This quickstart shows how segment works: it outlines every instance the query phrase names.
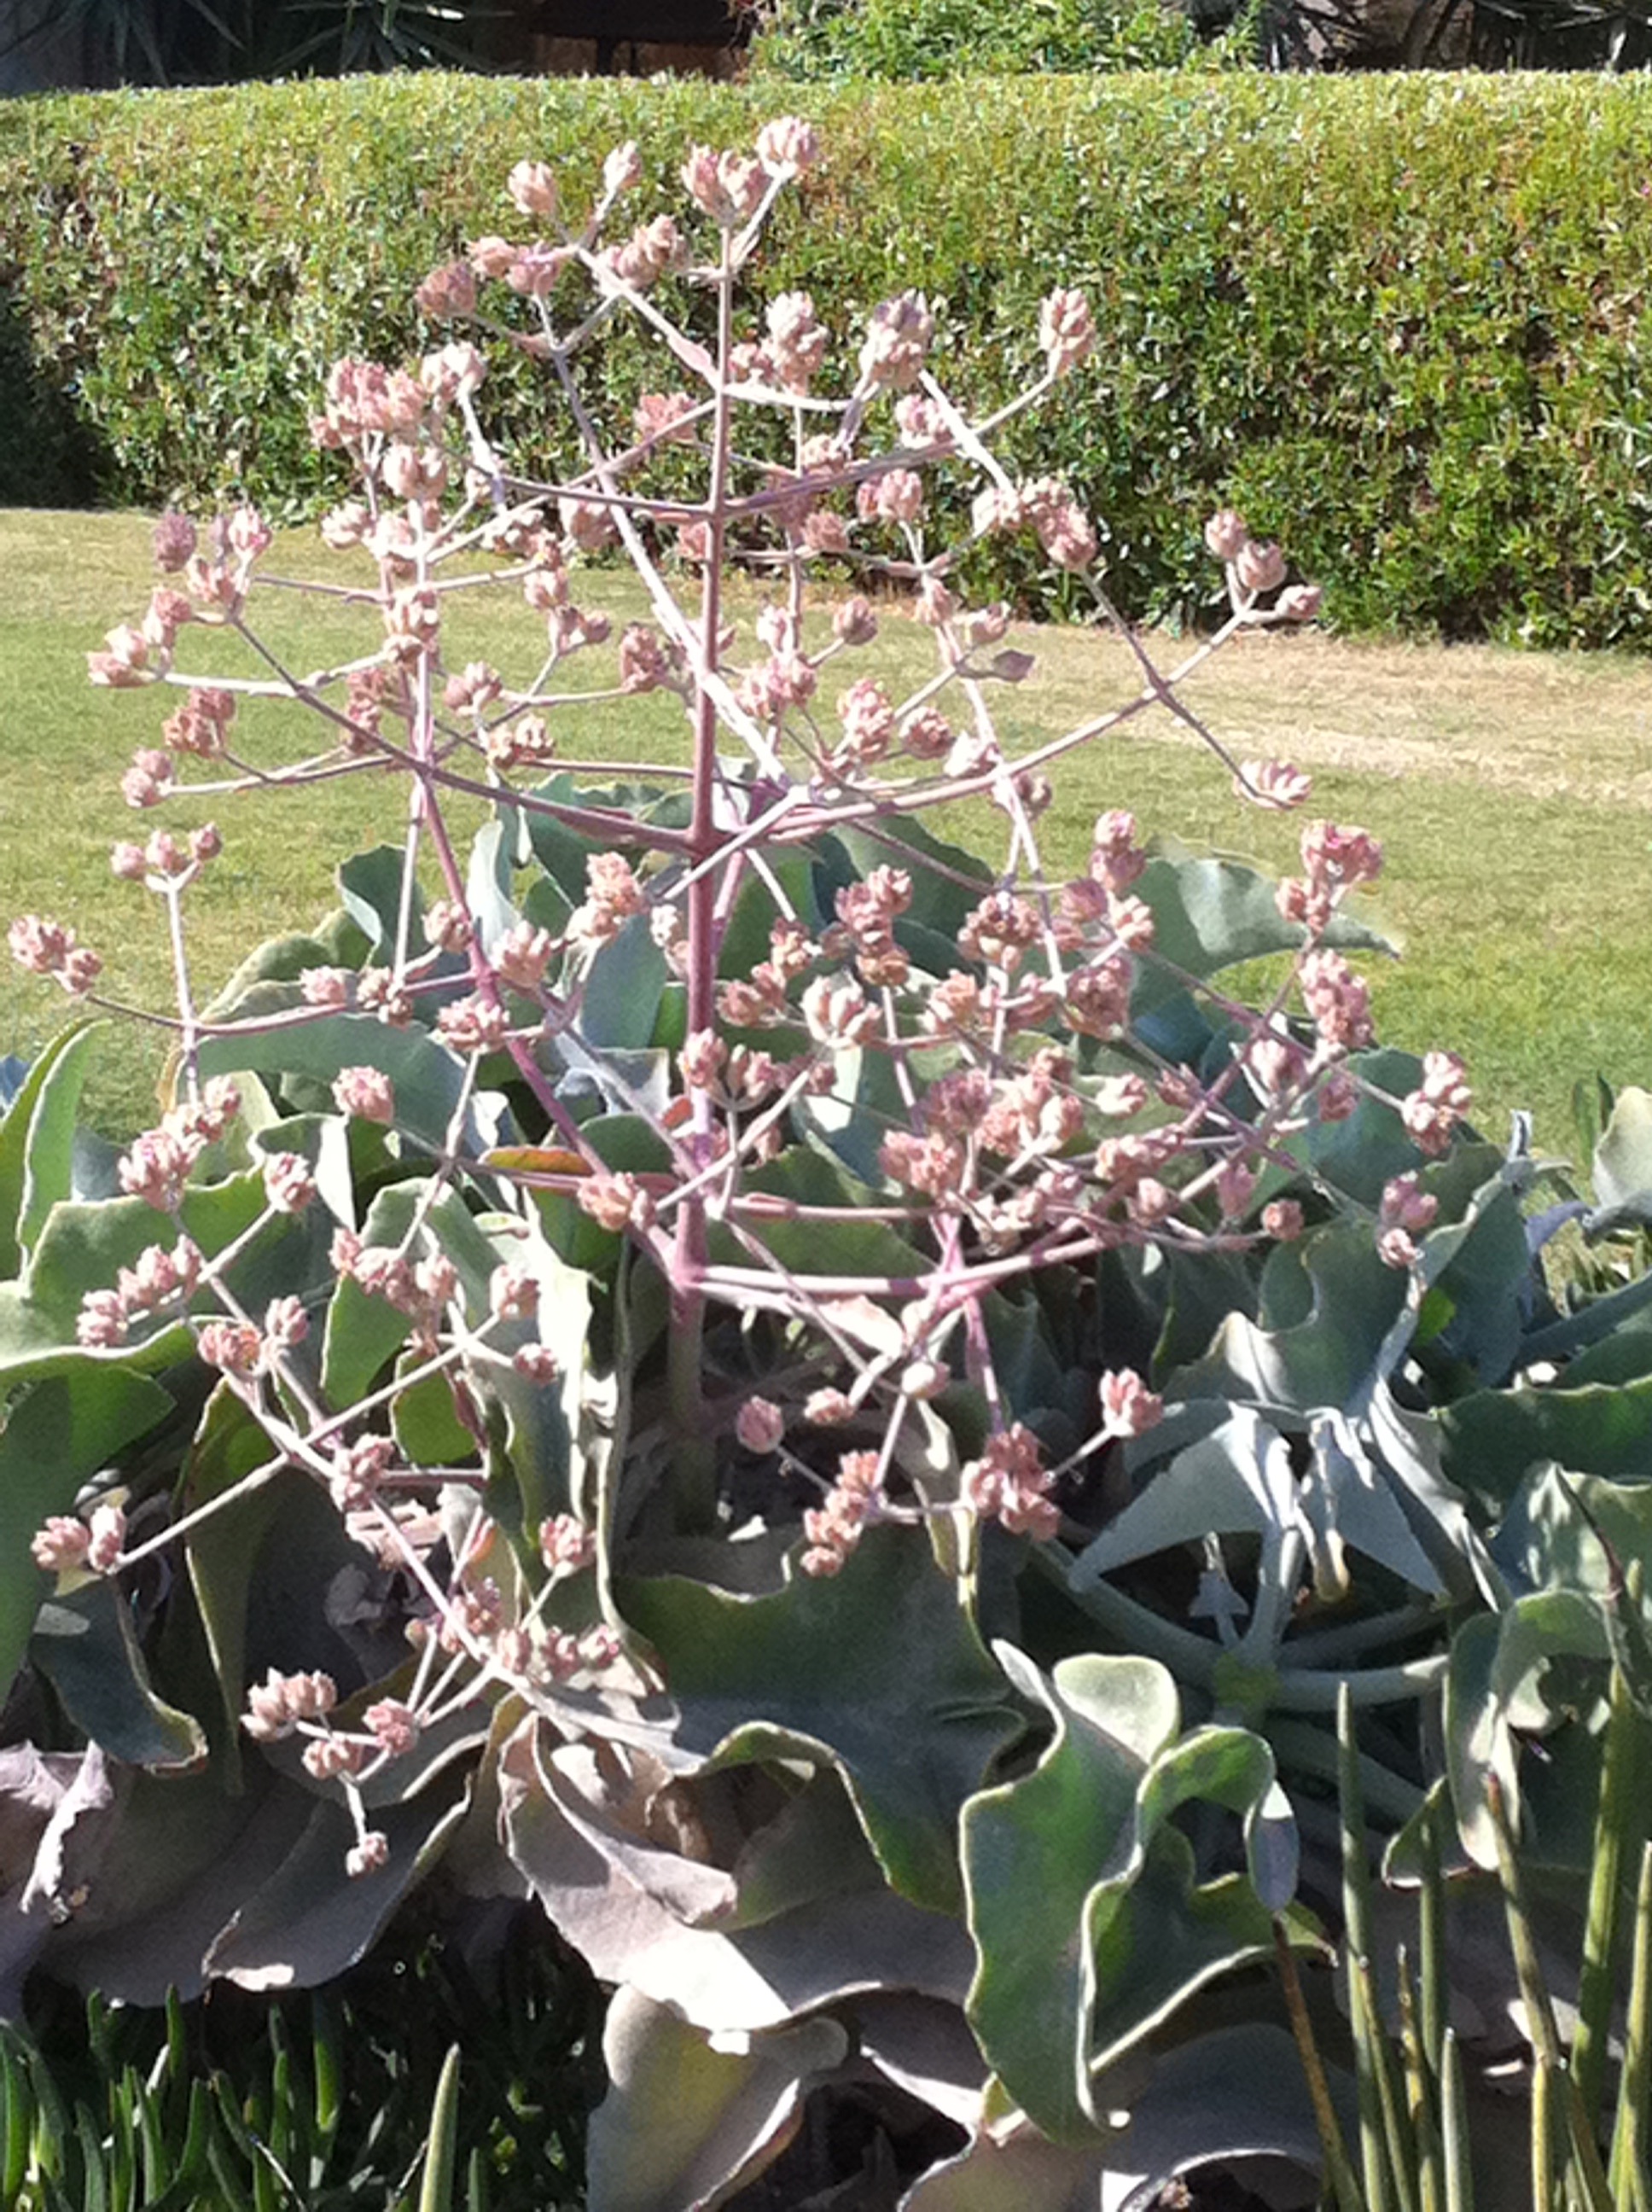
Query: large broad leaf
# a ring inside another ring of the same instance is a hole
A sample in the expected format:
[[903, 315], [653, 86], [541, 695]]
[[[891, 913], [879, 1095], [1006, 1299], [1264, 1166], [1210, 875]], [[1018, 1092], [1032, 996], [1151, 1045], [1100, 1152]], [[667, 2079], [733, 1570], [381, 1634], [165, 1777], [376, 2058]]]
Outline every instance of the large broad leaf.
[[73, 1723], [109, 1755], [127, 1764], [160, 1770], [192, 1765], [206, 1755], [206, 1741], [199, 1723], [156, 1694], [136, 1638], [127, 1602], [115, 1582], [98, 1577], [47, 1601], [39, 1612], [29, 1647], [30, 1660], [46, 1676]]
[[13, 1404], [0, 1431], [0, 1685], [9, 1686], [23, 1658], [39, 1605], [51, 1589], [50, 1578], [35, 1565], [29, 1549], [32, 1538], [49, 1516], [70, 1513], [78, 1492], [116, 1453], [167, 1415], [173, 1401], [159, 1385], [118, 1368], [81, 1358], [72, 1373], [38, 1382]]
[[677, 1577], [623, 1583], [617, 1594], [626, 1619], [653, 1644], [681, 1715], [677, 1740], [689, 1749], [729, 1762], [791, 1755], [830, 1759], [841, 1771], [873, 1848], [896, 1889], [939, 1912], [954, 1910], [961, 1897], [955, 1842], [957, 1813], [992, 1759], [1018, 1731], [999, 1676], [959, 1599], [958, 1586], [939, 1571], [924, 1533], [887, 1525], [870, 1531], [837, 1577], [798, 1578], [776, 1595], [747, 1599]]
[[[839, 829], [827, 843], [840, 846], [862, 875], [882, 865], [908, 871], [912, 879], [912, 900], [907, 913], [912, 921], [955, 945], [966, 917], [993, 887], [993, 874], [978, 856], [935, 837], [914, 816], [889, 817], [875, 831], [852, 825]], [[835, 878], [829, 850], [823, 855], [822, 870], [829, 886]], [[829, 890], [822, 902], [835, 914], [835, 891]], [[955, 948], [951, 965], [961, 964]]]
[[675, 1906], [706, 1904], [718, 1891], [718, 1872], [685, 1861], [667, 1867], [667, 1852], [620, 1850], [592, 1819], [592, 1798], [574, 1786], [579, 1778], [547, 1755], [541, 1731], [531, 1722], [507, 1747], [499, 1765], [503, 1830], [507, 1850], [561, 1933], [580, 1951], [600, 1979], [629, 1984], [701, 2029], [720, 2035], [769, 2029], [858, 1990], [900, 1989], [958, 2001], [970, 1971], [968, 1939], [953, 1917], [924, 1911], [878, 1884], [857, 1849], [848, 1856], [849, 1870], [872, 1878], [859, 1887], [827, 1887], [768, 1920], [728, 1929], [691, 1925]]
[[[72, 1343], [82, 1300], [88, 1291], [113, 1286], [120, 1267], [134, 1266], [147, 1246], [172, 1243], [177, 1233], [168, 1218], [135, 1196], [97, 1202], [73, 1201], [54, 1206], [33, 1250], [23, 1288], [29, 1300], [62, 1331], [62, 1342]], [[185, 1191], [180, 1212], [183, 1229], [207, 1257], [214, 1257], [241, 1236], [264, 1210], [266, 1200], [261, 1175], [245, 1172], [216, 1183], [193, 1186]]]
[[603, 2036], [610, 2090], [589, 2123], [587, 2212], [695, 2212], [723, 2201], [769, 2164], [796, 2132], [811, 2081], [835, 2069], [848, 2054], [848, 2037], [841, 2024], [824, 2017], [714, 2046], [671, 2011], [634, 1990], [622, 1988], [610, 2003]]
[[1495, 1776], [1518, 1832], [1519, 1802], [1516, 1730], [1543, 1729], [1557, 1717], [1542, 1695], [1543, 1676], [1557, 1662], [1580, 1659], [1605, 1664], [1612, 1656], [1611, 1640], [1602, 1607], [1577, 1590], [1552, 1589], [1522, 1595], [1499, 1613], [1481, 1615], [1465, 1624], [1454, 1638], [1445, 1686], [1443, 1719], [1448, 1771], [1463, 1843], [1476, 1863], [1491, 1869], [1497, 1862], [1496, 1831], [1488, 1803], [1488, 1784]]
[[[1090, 2080], [1213, 1976], [1260, 1955], [1272, 1942], [1272, 1911], [1283, 1908], [1296, 1884], [1295, 1830], [1266, 1743], [1242, 1729], [1205, 1728], [1178, 1741], [1179, 1702], [1169, 1672], [1151, 1660], [1087, 1655], [1060, 1662], [1051, 1680], [1009, 1644], [996, 1651], [1017, 1686], [1048, 1710], [1057, 1733], [1033, 1772], [973, 1798], [962, 1816], [969, 1923], [980, 1959], [968, 2012], [988, 2060], [1011, 2097], [1054, 2142], [1094, 2141], [1101, 2129]], [[1190, 1849], [1167, 1822], [1189, 1798], [1214, 1800], [1243, 1816], [1255, 1887], [1233, 1876], [1195, 1887]]]
[[664, 953], [653, 939], [647, 915], [637, 915], [625, 923], [616, 938], [598, 951], [582, 991], [576, 1029], [580, 1040], [595, 1052], [613, 1049], [641, 1051], [653, 1044], [660, 1002], [670, 972]]
[[[1149, 861], [1134, 889], [1153, 912], [1155, 927], [1152, 951], [1139, 960], [1132, 1000], [1133, 1017], [1147, 1013], [1181, 992], [1187, 974], [1204, 978], [1236, 963], [1298, 947], [1304, 940], [1302, 927], [1284, 919], [1277, 904], [1275, 879], [1243, 863], [1218, 857], [1190, 857], [1173, 849]], [[1392, 951], [1386, 939], [1346, 915], [1336, 916], [1327, 941], [1340, 946]]]
[[[202, 1042], [200, 1061], [203, 1074], [233, 1073], [249, 1069], [260, 1074], [300, 1076], [329, 1085], [347, 1066], [374, 1066], [390, 1079], [395, 1092], [397, 1126], [435, 1152], [443, 1149], [464, 1082], [464, 1061], [424, 1030], [414, 1025], [398, 1029], [366, 1014], [337, 1013], [287, 1026], [225, 1030]], [[501, 1108], [498, 1099], [483, 1093], [471, 1098], [460, 1138], [466, 1150], [478, 1152], [496, 1140]]]
[[1438, 1414], [1446, 1472], [1453, 1481], [1497, 1512], [1504, 1508], [1531, 1468], [1545, 1462], [1611, 1479], [1643, 1479], [1652, 1473], [1652, 1376], [1616, 1386], [1596, 1382], [1576, 1389], [1530, 1387], [1478, 1392], [1442, 1407]]
[[1618, 1094], [1609, 1123], [1594, 1150], [1592, 1173], [1598, 1205], [1585, 1222], [1585, 1233], [1593, 1238], [1632, 1228], [1652, 1225], [1652, 1091], [1630, 1085]]
[[[272, 1479], [217, 1510], [191, 1531], [185, 1540], [187, 1569], [221, 1700], [216, 1725], [209, 1729], [228, 1790], [240, 1789], [247, 1598], [264, 1538], [280, 1511], [283, 1486]], [[258, 1470], [276, 1462], [275, 1449], [243, 1401], [225, 1383], [214, 1392], [185, 1460], [175, 1508], [179, 1519], [224, 1497]]]
[[390, 1854], [383, 1868], [354, 1878], [347, 1872], [346, 1856], [355, 1841], [355, 1828], [342, 1801], [312, 1802], [309, 1819], [277, 1869], [245, 1901], [211, 1944], [203, 1961], [208, 1975], [224, 1977], [249, 1990], [315, 1986], [331, 1980], [364, 1955], [410, 1887], [435, 1864], [448, 1836], [463, 1816], [466, 1796], [457, 1776], [444, 1788], [434, 1788], [396, 1806], [375, 1808], [373, 1823], [387, 1838]]
[[[404, 848], [383, 843], [342, 862], [336, 873], [345, 909], [367, 940], [367, 958], [390, 963], [395, 951], [404, 894], [404, 878], [409, 863]], [[405, 893], [410, 900], [408, 949], [413, 955], [423, 951], [422, 898], [416, 880]]]
[[1277, 1248], [1263, 1278], [1263, 1310], [1259, 1321], [1235, 1312], [1224, 1322], [1204, 1358], [1158, 1381], [1168, 1395], [1179, 1398], [1212, 1396], [1252, 1401], [1264, 1407], [1303, 1413], [1334, 1407], [1357, 1415], [1402, 1352], [1407, 1338], [1406, 1275], [1382, 1265], [1368, 1228], [1356, 1222], [1327, 1223], [1297, 1244]]
[[[1319, 2174], [1323, 2154], [1294, 2043], [1283, 2027], [1260, 2021], [1217, 2029], [1178, 2045], [1155, 2062], [1145, 2087], [1102, 2085], [1104, 2102], [1123, 2101], [1128, 2112], [1123, 2125], [1096, 2148], [1063, 2148], [1043, 2142], [1024, 2127], [1007, 2134], [980, 2132], [964, 2152], [925, 2175], [902, 2201], [900, 2212], [1145, 2212], [1169, 2201], [1169, 2185], [1201, 2167], [1218, 2164], [1264, 2202], [1301, 2207], [1310, 2200], [1299, 2179]], [[1338, 2068], [1327, 2069], [1333, 2097], [1351, 2122], [1352, 2085]], [[1297, 2185], [1276, 2197], [1271, 2185], [1284, 2179], [1280, 2167], [1299, 2169]]]
[[[789, 1218], [782, 1215], [762, 1218], [762, 1243], [789, 1271], [800, 1274], [910, 1274], [921, 1272], [929, 1263], [893, 1224], [872, 1218], [825, 1221]], [[754, 1169], [742, 1180], [744, 1192], [769, 1194], [786, 1204], [846, 1209], [876, 1206], [878, 1195], [838, 1159], [811, 1147], [793, 1146], [772, 1162]], [[711, 1230], [713, 1257], [738, 1264], [749, 1264], [750, 1255], [726, 1227], [715, 1224]]]
[[29, 1068], [0, 1122], [0, 1278], [18, 1274], [52, 1204], [71, 1195], [75, 1122], [86, 1071], [90, 1037], [95, 1024], [80, 1023], [62, 1029]]

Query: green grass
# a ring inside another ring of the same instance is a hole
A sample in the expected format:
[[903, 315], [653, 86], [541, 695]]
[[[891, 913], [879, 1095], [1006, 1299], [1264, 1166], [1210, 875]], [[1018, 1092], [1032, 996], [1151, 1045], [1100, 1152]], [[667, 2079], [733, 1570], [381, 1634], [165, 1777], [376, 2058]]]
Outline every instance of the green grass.
[[[1652, 678], [1631, 658], [1354, 643], [1313, 635], [1256, 637], [1216, 659], [1188, 684], [1187, 699], [1240, 757], [1285, 756], [1315, 772], [1314, 811], [1364, 824], [1383, 839], [1388, 860], [1376, 913], [1406, 953], [1373, 975], [1380, 1030], [1389, 1042], [1461, 1049], [1477, 1085], [1482, 1123], [1500, 1136], [1511, 1107], [1533, 1108], [1543, 1146], [1569, 1149], [1570, 1087], [1581, 1075], [1652, 1085], [1652, 1039], [1640, 1003], [1652, 965]], [[141, 611], [149, 580], [146, 522], [135, 516], [0, 514], [0, 742], [5, 763], [0, 914], [40, 908], [70, 921], [105, 954], [112, 990], [142, 1004], [169, 1004], [169, 963], [154, 901], [108, 875], [108, 846], [152, 825], [218, 819], [226, 850], [192, 899], [192, 956], [203, 995], [263, 937], [314, 921], [333, 904], [332, 866], [362, 844], [400, 838], [402, 797], [393, 782], [364, 774], [310, 791], [173, 806], [136, 818], [119, 799], [118, 777], [134, 748], [154, 742], [163, 708], [150, 694], [92, 691], [82, 657], [112, 622]], [[1094, 814], [1103, 806], [1133, 806], [1148, 832], [1289, 866], [1297, 824], [1244, 808], [1201, 744], [1157, 710], [1066, 763], [1043, 832], [1047, 865], [1065, 871], [1082, 866]], [[1133, 689], [1124, 649], [1090, 631], [1038, 629], [1024, 635], [1041, 662], [1036, 677], [1002, 702], [1011, 734], [1053, 733]], [[602, 762], [681, 757], [681, 721], [671, 702], [657, 698], [597, 710], [562, 732], [563, 751]], [[112, 1034], [89, 1101], [94, 1119], [116, 1134], [145, 1120], [161, 1054], [153, 1044]], [[288, 593], [268, 593], [258, 620], [308, 668], [364, 646], [361, 614], [314, 615]], [[36, 1052], [66, 1011], [52, 988], [9, 968], [0, 978], [0, 1054]], [[540, 636], [538, 623], [504, 592], [489, 597], [487, 631], [455, 629], [449, 649], [521, 668]], [[895, 614], [857, 670], [915, 679], [931, 665], [928, 635]], [[295, 755], [280, 708], [246, 720], [249, 746], [265, 764]], [[642, 611], [635, 583], [604, 573], [578, 594], [622, 619]], [[335, 574], [313, 539], [295, 534], [267, 564], [287, 573]], [[190, 666], [220, 643], [185, 633], [180, 662]]]

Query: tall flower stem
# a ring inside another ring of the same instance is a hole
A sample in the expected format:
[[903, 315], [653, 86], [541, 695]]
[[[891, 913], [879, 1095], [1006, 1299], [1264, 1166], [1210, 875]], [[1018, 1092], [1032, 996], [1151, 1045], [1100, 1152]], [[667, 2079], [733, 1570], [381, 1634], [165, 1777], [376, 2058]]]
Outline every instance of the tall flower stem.
[[[722, 232], [718, 297], [717, 380], [708, 505], [708, 548], [704, 568], [696, 653], [689, 844], [692, 876], [686, 896], [687, 1030], [689, 1037], [712, 1028], [715, 1016], [718, 872], [709, 866], [720, 838], [715, 816], [717, 709], [713, 688], [718, 659], [727, 516], [732, 404], [729, 389], [734, 267], [732, 232]], [[704, 1413], [702, 1378], [706, 1297], [703, 1278], [708, 1255], [705, 1200], [700, 1191], [691, 1189], [677, 1212], [671, 1274], [671, 1325], [668, 1356], [669, 1395], [675, 1436], [674, 1504], [679, 1526], [696, 1530], [710, 1528], [715, 1518], [715, 1457]], [[714, 1114], [709, 1095], [699, 1089], [694, 1094], [691, 1146], [697, 1171], [709, 1161]]]

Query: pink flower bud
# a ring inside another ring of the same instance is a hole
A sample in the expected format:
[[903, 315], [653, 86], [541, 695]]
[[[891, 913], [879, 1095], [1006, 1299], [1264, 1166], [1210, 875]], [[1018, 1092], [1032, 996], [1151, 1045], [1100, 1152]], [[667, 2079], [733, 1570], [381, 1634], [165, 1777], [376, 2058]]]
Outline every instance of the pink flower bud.
[[1213, 515], [1206, 525], [1204, 533], [1206, 548], [1217, 558], [1225, 562], [1234, 562], [1248, 542], [1248, 531], [1243, 518], [1233, 509], [1224, 509]]
[[345, 1863], [347, 1875], [352, 1881], [380, 1870], [387, 1864], [390, 1853], [388, 1839], [382, 1831], [367, 1831], [357, 1844], [346, 1853]]
[[525, 1267], [519, 1265], [501, 1265], [495, 1270], [490, 1279], [489, 1297], [490, 1311], [496, 1319], [527, 1320], [538, 1313], [541, 1290], [538, 1278]]
[[1102, 1376], [1099, 1390], [1104, 1435], [1121, 1438], [1136, 1437], [1151, 1429], [1163, 1419], [1163, 1400], [1149, 1390], [1141, 1377], [1132, 1370], [1109, 1370]]
[[644, 169], [636, 142], [628, 140], [610, 150], [604, 159], [603, 172], [604, 192], [611, 198], [635, 186], [641, 179]]
[[197, 1349], [203, 1363], [232, 1376], [247, 1379], [257, 1373], [263, 1359], [264, 1344], [259, 1331], [250, 1325], [234, 1322], [216, 1321], [206, 1323], [200, 1331]]
[[539, 1531], [539, 1547], [545, 1564], [554, 1571], [579, 1571], [592, 1565], [597, 1555], [596, 1535], [571, 1513], [560, 1513], [544, 1521]]
[[1234, 562], [1235, 573], [1241, 590], [1254, 597], [1275, 590], [1284, 581], [1285, 572], [1285, 556], [1278, 544], [1251, 540], [1242, 547]]
[[31, 1540], [31, 1554], [36, 1565], [44, 1571], [57, 1573], [80, 1568], [86, 1565], [91, 1540], [88, 1529], [79, 1519], [69, 1516], [51, 1516]]
[[1304, 1232], [1305, 1218], [1302, 1205], [1295, 1200], [1285, 1199], [1273, 1200], [1263, 1208], [1260, 1225], [1266, 1235], [1281, 1243], [1298, 1240]]
[[391, 1079], [374, 1066], [358, 1066], [342, 1069], [332, 1086], [334, 1098], [342, 1112], [361, 1120], [386, 1126], [393, 1122], [395, 1109], [394, 1092]]
[[1063, 377], [1088, 356], [1095, 343], [1096, 331], [1088, 300], [1081, 290], [1059, 288], [1044, 300], [1040, 313], [1039, 343], [1047, 357], [1050, 374], [1056, 378]]
[[459, 259], [432, 270], [416, 289], [415, 301], [421, 312], [433, 319], [448, 319], [468, 316], [475, 311], [477, 297], [475, 275], [470, 264]]
[[374, 1737], [382, 1751], [392, 1757], [401, 1756], [412, 1748], [419, 1735], [419, 1725], [413, 1710], [399, 1699], [385, 1698], [367, 1708], [362, 1716], [362, 1724]]
[[88, 1539], [84, 1564], [92, 1573], [102, 1575], [113, 1571], [118, 1564], [126, 1533], [126, 1517], [120, 1505], [106, 1502], [95, 1508], [89, 1519]]
[[152, 535], [154, 559], [158, 568], [169, 572], [182, 571], [197, 548], [197, 538], [194, 523], [182, 513], [169, 508], [156, 520]]
[[518, 1347], [512, 1356], [512, 1364], [515, 1372], [524, 1379], [537, 1387], [547, 1387], [557, 1381], [561, 1373], [561, 1365], [553, 1349], [544, 1343], [530, 1343]]
[[264, 1164], [264, 1181], [267, 1201], [278, 1212], [295, 1214], [303, 1211], [315, 1196], [316, 1188], [313, 1175], [307, 1163], [299, 1155], [284, 1152], [270, 1157]]
[[558, 197], [554, 173], [545, 162], [525, 160], [518, 162], [510, 172], [506, 183], [507, 193], [520, 212], [531, 215], [553, 215], [556, 210]]
[[817, 163], [820, 151], [817, 135], [811, 125], [794, 116], [786, 116], [770, 120], [761, 128], [756, 137], [756, 150], [760, 161], [771, 173], [781, 174], [807, 172]]
[[738, 1440], [744, 1449], [756, 1455], [768, 1455], [776, 1449], [785, 1436], [785, 1416], [778, 1404], [756, 1395], [743, 1402], [736, 1416], [735, 1429]]

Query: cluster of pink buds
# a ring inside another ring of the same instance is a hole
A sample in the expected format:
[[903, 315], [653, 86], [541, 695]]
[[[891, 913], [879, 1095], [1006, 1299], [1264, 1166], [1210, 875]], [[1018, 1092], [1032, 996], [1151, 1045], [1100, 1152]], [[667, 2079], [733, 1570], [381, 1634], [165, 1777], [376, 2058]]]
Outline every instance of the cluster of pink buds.
[[141, 1133], [118, 1166], [118, 1178], [124, 1193], [141, 1197], [158, 1211], [173, 1212], [180, 1202], [190, 1172], [210, 1145], [219, 1140], [240, 1109], [240, 1091], [232, 1079], [212, 1078], [197, 1095], [172, 1108], [157, 1127]]
[[837, 1575], [866, 1527], [883, 1516], [884, 1506], [878, 1453], [867, 1450], [846, 1452], [841, 1455], [837, 1477], [821, 1507], [806, 1509], [802, 1516], [807, 1546], [800, 1559], [801, 1571], [814, 1577]]
[[284, 1675], [271, 1667], [263, 1684], [250, 1686], [241, 1724], [243, 1730], [257, 1742], [272, 1742], [292, 1735], [302, 1722], [323, 1722], [337, 1705], [337, 1685], [328, 1674], [318, 1672]]
[[593, 1563], [597, 1555], [596, 1534], [574, 1514], [562, 1513], [547, 1518], [539, 1529], [538, 1540], [541, 1556], [551, 1572], [569, 1574], [583, 1571]]
[[1377, 1249], [1385, 1264], [1395, 1268], [1410, 1268], [1419, 1256], [1415, 1239], [1431, 1225], [1437, 1213], [1437, 1197], [1421, 1189], [1417, 1174], [1412, 1172], [1389, 1180], [1382, 1192], [1377, 1222]]
[[82, 1571], [101, 1576], [113, 1572], [120, 1564], [128, 1525], [124, 1510], [115, 1503], [103, 1503], [94, 1509], [88, 1522], [71, 1516], [51, 1516], [31, 1540], [31, 1554], [36, 1565], [46, 1572]]
[[1406, 1130], [1418, 1147], [1427, 1154], [1438, 1157], [1449, 1147], [1454, 1130], [1471, 1109], [1473, 1096], [1462, 1060], [1453, 1054], [1436, 1051], [1424, 1056], [1422, 1085], [1401, 1103], [1401, 1118]]
[[13, 958], [29, 972], [54, 978], [73, 995], [83, 996], [92, 989], [102, 970], [102, 958], [90, 948], [79, 945], [73, 928], [30, 913], [18, 918], [9, 926], [9, 942]]
[[1048, 1493], [1053, 1480], [1042, 1462], [1042, 1448], [1036, 1436], [1018, 1420], [989, 1437], [980, 1459], [965, 1468], [962, 1484], [963, 1498], [982, 1521], [996, 1518], [1012, 1534], [1027, 1534], [1036, 1541], [1048, 1541], [1059, 1533], [1061, 1514]]
[[1278, 909], [1285, 919], [1301, 923], [1313, 936], [1321, 935], [1339, 902], [1349, 893], [1376, 880], [1382, 871], [1382, 844], [1363, 829], [1340, 827], [1323, 820], [1305, 825], [1300, 846], [1304, 877], [1282, 878], [1276, 895]]
[[125, 1343], [133, 1320], [155, 1312], [176, 1300], [187, 1300], [197, 1288], [203, 1261], [197, 1249], [188, 1237], [181, 1237], [169, 1251], [158, 1244], [145, 1249], [133, 1267], [120, 1269], [115, 1288], [94, 1290], [85, 1294], [76, 1323], [76, 1340], [87, 1348], [103, 1349]]

